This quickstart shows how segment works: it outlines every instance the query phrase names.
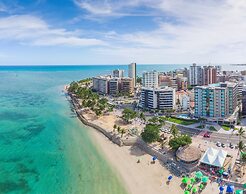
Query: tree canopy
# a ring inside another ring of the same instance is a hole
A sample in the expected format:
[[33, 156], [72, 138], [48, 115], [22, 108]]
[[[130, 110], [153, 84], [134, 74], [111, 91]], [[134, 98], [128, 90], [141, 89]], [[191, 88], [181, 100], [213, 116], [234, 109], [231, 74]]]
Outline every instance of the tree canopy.
[[175, 138], [170, 139], [169, 144], [169, 145], [172, 149], [177, 150], [179, 147], [191, 144], [192, 142], [192, 141], [191, 137], [185, 134], [186, 135], [182, 135], [178, 136]]
[[147, 143], [151, 143], [159, 140], [160, 136], [160, 129], [158, 125], [152, 124], [147, 124], [144, 130], [141, 134], [142, 139]]
[[125, 108], [122, 113], [122, 116], [123, 120], [127, 122], [127, 123], [131, 122], [129, 121], [137, 117], [137, 113], [131, 109], [127, 108]]

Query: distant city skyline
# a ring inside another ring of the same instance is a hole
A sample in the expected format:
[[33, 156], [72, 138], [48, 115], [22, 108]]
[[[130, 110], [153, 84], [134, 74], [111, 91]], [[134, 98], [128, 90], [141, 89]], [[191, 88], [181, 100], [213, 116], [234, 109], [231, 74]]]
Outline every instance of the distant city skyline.
[[246, 63], [245, 47], [246, 39], [245, 28], [246, 5], [243, 0], [199, 1], [183, 0], [127, 0], [123, 1], [101, 0], [66, 0], [58, 1], [38, 0], [28, 1], [14, 0], [0, 0], [0, 65], [34, 65], [103, 64], [127, 64], [134, 62], [141, 64], [191, 64], [195, 62], [199, 64], [217, 64]]

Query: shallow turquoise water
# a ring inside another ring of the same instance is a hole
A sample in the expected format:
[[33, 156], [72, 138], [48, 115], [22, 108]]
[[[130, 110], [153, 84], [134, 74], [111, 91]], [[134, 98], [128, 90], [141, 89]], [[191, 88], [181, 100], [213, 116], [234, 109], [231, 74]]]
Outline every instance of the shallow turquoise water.
[[62, 67], [53, 69], [47, 67], [39, 69], [31, 68], [6, 68], [0, 67], [0, 193], [30, 193], [61, 194], [65, 193], [100, 194], [120, 194], [127, 193], [104, 158], [95, 147], [93, 140], [89, 137], [87, 129], [84, 125], [80, 123], [70, 108], [70, 105], [62, 91], [64, 84], [70, 83], [71, 81], [100, 74], [109, 73], [116, 67], [110, 66], [101, 67], [98, 66], [94, 67], [67, 68]]

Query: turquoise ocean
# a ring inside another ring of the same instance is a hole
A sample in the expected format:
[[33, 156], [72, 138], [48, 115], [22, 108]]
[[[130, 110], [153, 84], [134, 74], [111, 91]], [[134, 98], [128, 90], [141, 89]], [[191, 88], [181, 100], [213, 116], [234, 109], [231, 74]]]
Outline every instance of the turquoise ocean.
[[[127, 73], [127, 66], [112, 66], [104, 65], [101, 66], [0, 66], [0, 194], [10, 193], [11, 194], [24, 194], [29, 193], [36, 194], [125, 194], [126, 192], [123, 185], [103, 156], [94, 144], [96, 144], [90, 136], [87, 130], [92, 130], [82, 124], [76, 117], [65, 95], [62, 91], [64, 86], [72, 81], [103, 74], [110, 74], [112, 70], [117, 68], [124, 69]], [[188, 66], [186, 65], [137, 65], [138, 74], [145, 70], [152, 70], [167, 71]]]

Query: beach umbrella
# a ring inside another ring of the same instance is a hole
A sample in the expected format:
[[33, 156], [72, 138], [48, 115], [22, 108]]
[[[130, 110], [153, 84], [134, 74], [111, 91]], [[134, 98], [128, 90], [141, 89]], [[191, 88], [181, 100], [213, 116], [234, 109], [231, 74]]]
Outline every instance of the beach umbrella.
[[243, 190], [236, 190], [235, 194], [243, 194]]
[[201, 190], [205, 187], [204, 186], [203, 184], [200, 184], [199, 187]]
[[203, 176], [201, 181], [204, 183], [207, 183], [209, 179], [207, 176]]
[[182, 183], [187, 184], [189, 182], [189, 178], [187, 177], [185, 177], [182, 179]]
[[190, 191], [193, 185], [191, 184], [190, 185], [189, 183], [188, 188]]
[[223, 174], [224, 170], [222, 169], [220, 169], [219, 172], [219, 174]]
[[192, 184], [195, 183], [195, 178], [193, 177], [191, 178], [190, 179], [190, 180]]
[[184, 193], [185, 194], [190, 194], [190, 192], [186, 190]]
[[230, 175], [226, 172], [221, 173], [225, 176], [226, 176]]
[[168, 177], [168, 181], [171, 181], [173, 177], [174, 176], [170, 175]]
[[197, 187], [194, 187], [192, 190], [193, 193], [196, 193], [198, 191]]
[[195, 177], [199, 179], [201, 179], [203, 175], [204, 174], [200, 171], [199, 171], [195, 173]]
[[246, 189], [246, 183], [244, 184], [243, 185], [243, 189]]
[[157, 156], [153, 156], [152, 159], [153, 161], [157, 160]]
[[221, 192], [224, 191], [224, 187], [222, 186], [220, 186], [219, 189]]
[[226, 191], [228, 193], [233, 193], [234, 191], [234, 186], [232, 185], [228, 185]]

